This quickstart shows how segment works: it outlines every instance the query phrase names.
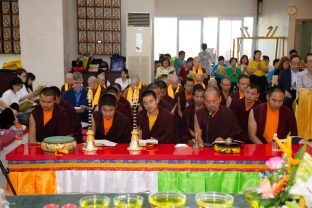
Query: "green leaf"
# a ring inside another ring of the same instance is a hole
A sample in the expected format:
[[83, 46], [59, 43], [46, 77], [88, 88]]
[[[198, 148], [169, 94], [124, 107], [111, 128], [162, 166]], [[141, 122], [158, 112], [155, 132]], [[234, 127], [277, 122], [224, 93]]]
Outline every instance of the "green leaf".
[[260, 202], [260, 206], [269, 207], [273, 205], [275, 200], [276, 199], [268, 199], [264, 200]]
[[[296, 166], [292, 166], [291, 169], [290, 173], [289, 174], [289, 179], [287, 185], [292, 186], [293, 184], [294, 179], [296, 175], [297, 170], [299, 165], [294, 165]], [[301, 161], [305, 152], [306, 152], [306, 144], [304, 144], [297, 153], [295, 157], [295, 159], [297, 159]]]

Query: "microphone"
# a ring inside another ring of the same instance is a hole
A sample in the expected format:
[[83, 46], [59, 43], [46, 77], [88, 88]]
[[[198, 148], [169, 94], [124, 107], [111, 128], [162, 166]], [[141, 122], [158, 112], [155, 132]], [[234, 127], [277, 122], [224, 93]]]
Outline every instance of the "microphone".
[[213, 108], [211, 108], [208, 110], [209, 114], [207, 124], [205, 129], [206, 131], [206, 136], [205, 140], [206, 140], [204, 144], [204, 147], [209, 147], [213, 146], [212, 144], [208, 142], [209, 140], [209, 130], [210, 130], [208, 126], [209, 126], [210, 122], [211, 119], [213, 114], [215, 111], [215, 109]]

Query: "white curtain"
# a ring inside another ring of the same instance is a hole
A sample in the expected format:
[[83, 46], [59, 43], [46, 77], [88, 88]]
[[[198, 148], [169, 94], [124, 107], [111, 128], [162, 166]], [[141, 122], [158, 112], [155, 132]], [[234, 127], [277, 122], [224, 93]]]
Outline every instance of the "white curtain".
[[134, 193], [150, 191], [151, 192], [158, 192], [158, 176], [157, 171], [112, 171], [80, 170], [67, 170], [65, 171], [56, 171], [57, 191], [58, 194], [69, 193]]

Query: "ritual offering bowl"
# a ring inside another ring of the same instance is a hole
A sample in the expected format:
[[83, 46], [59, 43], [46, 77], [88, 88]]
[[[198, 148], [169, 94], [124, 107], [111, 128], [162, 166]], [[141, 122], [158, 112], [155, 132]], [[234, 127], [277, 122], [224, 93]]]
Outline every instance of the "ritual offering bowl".
[[109, 208], [110, 200], [110, 198], [106, 196], [94, 195], [90, 196], [88, 196], [84, 197], [79, 200], [80, 206], [82, 208]]
[[114, 197], [114, 204], [115, 208], [142, 208], [143, 204], [143, 197], [139, 195], [131, 194], [127, 194], [125, 195], [121, 195]]
[[195, 195], [195, 198], [198, 208], [232, 208], [232, 207], [234, 200], [233, 196], [229, 195], [229, 194], [214, 192], [208, 192], [204, 193], [199, 193]]
[[152, 193], [154, 194], [150, 194], [148, 198], [151, 208], [184, 208], [186, 203], [186, 197], [184, 194], [178, 193]]
[[52, 136], [54, 137], [49, 137], [45, 138], [41, 144], [41, 147], [44, 152], [50, 153], [54, 153], [60, 151], [74, 151], [77, 145], [77, 144], [74, 138], [73, 137], [65, 136]]
[[241, 142], [237, 140], [233, 140], [232, 138], [228, 138], [225, 140], [217, 140], [213, 143], [214, 145], [213, 147], [216, 152], [225, 153], [232, 153], [236, 154], [240, 153], [241, 149], [240, 144]]

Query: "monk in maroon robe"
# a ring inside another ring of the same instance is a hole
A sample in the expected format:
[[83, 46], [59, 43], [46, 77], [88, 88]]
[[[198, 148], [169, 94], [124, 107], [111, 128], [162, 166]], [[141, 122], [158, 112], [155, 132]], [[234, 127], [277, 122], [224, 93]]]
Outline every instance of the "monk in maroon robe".
[[237, 84], [238, 90], [232, 90], [234, 91], [230, 93], [230, 97], [227, 99], [226, 106], [229, 107], [233, 99], [234, 100], [238, 100], [243, 98], [244, 96], [245, 89], [250, 85], [250, 80], [248, 76], [243, 74], [238, 77], [238, 81]]
[[201, 85], [197, 84], [193, 86], [193, 95], [191, 104], [184, 110], [181, 121], [181, 128], [182, 134], [181, 139], [183, 143], [188, 143], [188, 141], [194, 138], [195, 138], [194, 129], [194, 120], [195, 112], [203, 108], [204, 106], [204, 101], [203, 97], [204, 93], [204, 89]]
[[236, 139], [240, 139], [242, 131], [240, 127], [237, 122], [235, 115], [231, 110], [221, 105], [221, 98], [219, 90], [215, 88], [208, 88], [204, 94], [204, 98], [205, 108], [202, 109], [196, 112], [194, 123], [195, 135], [197, 133], [200, 144], [203, 145], [203, 143], [211, 143], [220, 138], [225, 139], [229, 137]]
[[123, 114], [127, 117], [130, 124], [131, 126], [133, 121], [133, 120], [131, 107], [129, 102], [124, 98], [121, 95], [121, 91], [119, 91], [118, 86], [115, 84], [106, 89], [106, 93], [114, 95], [117, 100], [117, 105], [116, 109], [117, 111], [122, 113]]
[[72, 128], [70, 125], [70, 118], [69, 114], [66, 109], [56, 104], [55, 103], [56, 96], [54, 90], [51, 89], [47, 87], [42, 89], [40, 93], [40, 105], [36, 106], [31, 113], [29, 121], [29, 143], [42, 142], [44, 138], [52, 136], [66, 136], [72, 134]]
[[276, 86], [269, 90], [267, 103], [263, 103], [255, 107], [250, 111], [248, 123], [249, 131], [249, 136], [252, 142], [258, 144], [267, 143], [271, 143], [275, 133], [276, 133], [278, 138], [283, 139], [287, 136], [290, 131], [290, 136], [297, 136], [297, 125], [295, 116], [292, 110], [283, 104], [285, 97], [284, 91]]
[[109, 140], [113, 142], [120, 143], [129, 143], [131, 136], [131, 127], [129, 122], [126, 116], [116, 110], [117, 100], [114, 96], [110, 94], [106, 94], [100, 98], [99, 103], [99, 111], [93, 112], [92, 124], [92, 128], [95, 133], [95, 139], [104, 139]]
[[177, 106], [174, 106], [175, 111], [174, 116], [175, 114], [175, 117], [181, 118], [184, 110], [192, 99], [192, 93], [194, 84], [194, 80], [191, 78], [187, 78], [185, 81], [184, 89], [180, 90], [180, 92], [176, 94], [174, 100], [174, 104]]
[[229, 108], [233, 111], [236, 116], [238, 123], [242, 129], [243, 130], [243, 134], [242, 135], [241, 140], [246, 143], [253, 143], [249, 140], [248, 129], [248, 119], [250, 110], [255, 106], [261, 103], [258, 100], [260, 90], [258, 86], [254, 84], [252, 84], [246, 88], [245, 93], [245, 97], [239, 100], [233, 100]]
[[157, 80], [159, 81], [156, 81], [156, 84], [160, 87], [161, 91], [161, 98], [168, 102], [171, 106], [174, 106], [174, 99], [168, 95], [167, 90], [167, 83], [166, 85], [165, 81], [161, 80]]
[[140, 112], [138, 116], [138, 125], [142, 133], [142, 139], [148, 139], [153, 138], [159, 141], [157, 143], [179, 143], [180, 141], [179, 137], [177, 136], [177, 132], [174, 120], [172, 115], [166, 110], [158, 106], [156, 95], [154, 91], [150, 90], [146, 90], [142, 95], [142, 98], [145, 109]]
[[222, 90], [221, 91], [221, 105], [226, 106], [227, 99], [230, 97], [230, 93], [231, 83], [230, 79], [228, 77], [224, 77], [221, 81], [220, 85]]
[[[149, 90], [153, 90], [155, 92], [158, 104], [158, 106], [167, 110], [170, 112], [172, 111], [172, 105], [168, 102], [162, 98], [162, 95], [160, 86], [155, 83], [153, 83], [147, 86], [148, 91]], [[144, 106], [142, 101], [141, 104], [141, 106], [144, 110]]]
[[60, 99], [61, 95], [61, 92], [59, 88], [55, 86], [49, 87], [54, 90], [56, 94], [56, 103], [66, 109], [69, 115], [70, 119], [70, 124], [69, 124], [72, 128], [71, 132], [72, 132], [71, 136], [73, 136], [78, 144], [83, 142], [82, 137], [82, 128], [78, 113], [77, 113], [72, 104], [66, 101]]

